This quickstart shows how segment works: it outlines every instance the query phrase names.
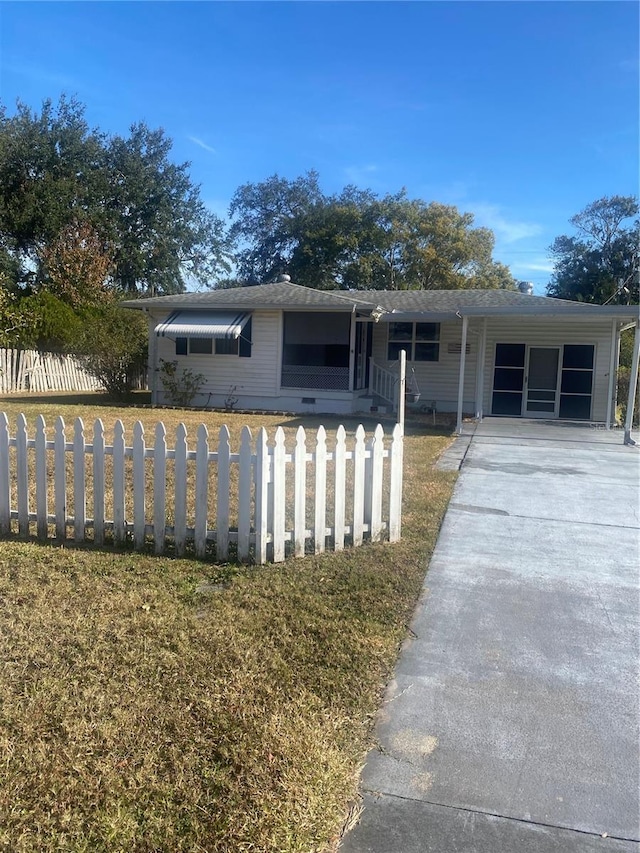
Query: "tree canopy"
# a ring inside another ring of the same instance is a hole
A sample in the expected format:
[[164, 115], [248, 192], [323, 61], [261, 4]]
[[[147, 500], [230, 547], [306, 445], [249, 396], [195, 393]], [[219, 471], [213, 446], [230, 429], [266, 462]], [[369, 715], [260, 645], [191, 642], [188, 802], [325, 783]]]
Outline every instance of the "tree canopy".
[[507, 267], [493, 260], [494, 237], [491, 230], [473, 227], [473, 215], [443, 204], [410, 199], [405, 191], [380, 197], [370, 191], [348, 186], [340, 194], [327, 196], [320, 191], [317, 173], [312, 171], [292, 181], [274, 175], [263, 182], [246, 184], [238, 188], [231, 202], [232, 237], [240, 247], [237, 254], [239, 275], [250, 283], [266, 283], [285, 270], [298, 282], [321, 289], [363, 289], [510, 288], [515, 285]]
[[89, 278], [95, 296], [95, 276], [102, 273], [102, 286], [118, 292], [163, 294], [182, 291], [190, 279], [209, 285], [213, 278], [231, 271], [225, 251], [224, 224], [206, 208], [188, 174], [189, 163], [176, 164], [169, 160], [172, 144], [161, 129], [152, 130], [142, 123], [132, 126], [129, 136], [110, 136], [87, 125], [84, 105], [63, 96], [56, 105], [46, 100], [39, 113], [19, 102], [13, 116], [0, 106], [0, 272], [4, 286], [30, 291], [47, 287], [60, 295], [60, 273], [74, 254], [76, 271], [88, 269], [92, 253], [95, 260]]
[[582, 211], [569, 220], [576, 233], [570, 236], [564, 235], [557, 237], [549, 250], [555, 259], [555, 266], [551, 281], [547, 288], [548, 295], [559, 298], [599, 304], [639, 304], [638, 276], [640, 239], [640, 223], [638, 219], [639, 208], [637, 199], [631, 196], [613, 196], [602, 198], [590, 204]]

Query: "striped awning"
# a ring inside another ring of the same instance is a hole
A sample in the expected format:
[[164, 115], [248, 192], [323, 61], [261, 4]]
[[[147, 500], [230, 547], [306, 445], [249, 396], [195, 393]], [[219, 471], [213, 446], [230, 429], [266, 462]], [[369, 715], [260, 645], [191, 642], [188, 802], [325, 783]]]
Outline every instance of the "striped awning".
[[235, 339], [240, 337], [243, 329], [251, 316], [249, 312], [217, 311], [176, 311], [155, 327], [156, 336], [202, 338]]

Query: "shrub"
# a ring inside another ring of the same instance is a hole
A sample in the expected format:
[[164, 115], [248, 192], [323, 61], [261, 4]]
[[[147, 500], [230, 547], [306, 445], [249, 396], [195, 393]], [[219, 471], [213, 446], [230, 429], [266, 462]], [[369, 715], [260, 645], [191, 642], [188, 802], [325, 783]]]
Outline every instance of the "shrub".
[[[619, 415], [619, 419], [622, 424], [626, 422], [629, 388], [631, 373], [631, 367], [620, 367], [618, 371], [617, 396]], [[634, 428], [640, 425], [640, 382], [636, 390], [636, 397], [634, 411], [633, 424]]]
[[176, 405], [186, 407], [190, 405], [193, 399], [197, 395], [206, 377], [202, 374], [196, 374], [187, 367], [178, 373], [178, 361], [168, 361], [160, 358], [160, 373], [163, 386], [171, 402]]
[[147, 326], [144, 318], [140, 312], [123, 309], [113, 302], [103, 306], [85, 310], [82, 315], [82, 328], [78, 339], [73, 346], [74, 353], [88, 372], [99, 380], [110, 395], [119, 400], [125, 399], [133, 388], [135, 380], [146, 363], [147, 351]]

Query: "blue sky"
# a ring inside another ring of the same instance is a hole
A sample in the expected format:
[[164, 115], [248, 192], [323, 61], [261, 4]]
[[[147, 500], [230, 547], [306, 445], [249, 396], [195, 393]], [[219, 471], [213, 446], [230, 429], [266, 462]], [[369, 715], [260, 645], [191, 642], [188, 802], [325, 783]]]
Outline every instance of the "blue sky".
[[447, 203], [475, 214], [476, 224], [491, 227], [496, 234], [495, 258], [508, 264], [517, 278], [531, 280], [542, 294], [551, 269], [547, 248], [557, 235], [570, 232], [569, 217], [603, 195], [638, 193], [638, 4], [634, 2], [496, 2], [444, 2], [233, 2], [0, 3], [0, 97], [11, 113], [17, 97], [37, 109], [44, 98], [74, 93], [86, 105], [88, 122], [110, 132], [124, 132], [139, 119], [165, 130], [174, 141], [173, 158], [191, 161], [191, 177], [201, 185], [202, 198], [216, 213], [224, 215], [233, 192], [241, 183], [259, 181], [276, 172], [290, 178], [316, 168], [324, 191], [334, 193], [350, 182], [383, 194], [406, 187], [410, 196]]

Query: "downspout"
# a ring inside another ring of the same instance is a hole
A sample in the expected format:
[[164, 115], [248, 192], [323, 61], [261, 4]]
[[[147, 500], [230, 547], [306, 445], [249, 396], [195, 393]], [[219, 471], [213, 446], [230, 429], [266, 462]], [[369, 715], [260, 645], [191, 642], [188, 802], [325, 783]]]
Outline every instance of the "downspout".
[[611, 337], [611, 345], [607, 399], [607, 411], [605, 429], [610, 430], [612, 417], [615, 419], [614, 385], [617, 369], [618, 333], [618, 324], [616, 319], [612, 320]]
[[459, 375], [458, 396], [457, 415], [456, 434], [462, 434], [462, 418], [464, 387], [464, 378], [466, 359], [466, 351], [468, 324], [468, 316], [465, 315], [462, 319], [462, 332], [461, 343], [460, 366]]
[[631, 437], [631, 431], [633, 420], [635, 401], [638, 379], [638, 372], [640, 349], [640, 322], [637, 321], [635, 326], [633, 358], [630, 376], [627, 409], [625, 426], [624, 441], [624, 445], [636, 445], [636, 443]]

